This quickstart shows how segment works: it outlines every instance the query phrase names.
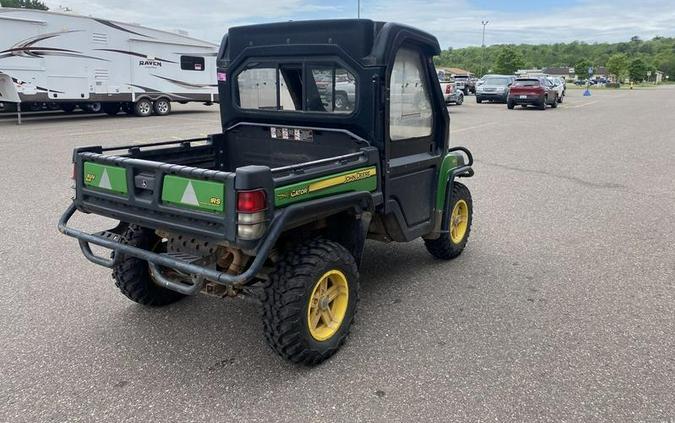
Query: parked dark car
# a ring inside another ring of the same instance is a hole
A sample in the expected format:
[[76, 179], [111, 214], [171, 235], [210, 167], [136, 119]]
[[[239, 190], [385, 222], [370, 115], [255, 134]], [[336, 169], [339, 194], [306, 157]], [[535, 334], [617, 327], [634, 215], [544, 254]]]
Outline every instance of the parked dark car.
[[524, 107], [531, 105], [537, 106], [541, 110], [545, 110], [547, 104], [556, 109], [558, 105], [558, 94], [553, 84], [546, 77], [537, 77], [535, 78], [519, 78], [515, 80], [510, 89], [507, 104], [508, 109], [513, 109], [516, 105], [520, 105]]

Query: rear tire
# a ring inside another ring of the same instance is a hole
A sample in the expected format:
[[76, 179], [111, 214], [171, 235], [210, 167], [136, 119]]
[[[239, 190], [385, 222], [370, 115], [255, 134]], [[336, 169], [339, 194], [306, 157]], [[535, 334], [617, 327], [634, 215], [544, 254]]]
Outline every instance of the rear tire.
[[153, 106], [152, 102], [148, 99], [139, 99], [134, 105], [134, 114], [139, 117], [147, 117], [151, 115], [153, 110]]
[[513, 110], [515, 106], [515, 103], [512, 101], [507, 101], [507, 107], [509, 110]]
[[315, 365], [329, 358], [340, 348], [347, 338], [357, 308], [359, 285], [359, 273], [354, 258], [343, 246], [335, 242], [322, 239], [314, 239], [303, 243], [286, 253], [276, 265], [263, 291], [262, 298], [263, 322], [265, 337], [270, 347], [282, 357], [292, 362], [308, 365]]
[[541, 110], [545, 110], [548, 100], [547, 98], [544, 98], [542, 102], [538, 104], [538, 108]]
[[[113, 268], [113, 276], [115, 284], [126, 297], [137, 303], [148, 306], [164, 306], [180, 300], [184, 295], [156, 285], [151, 277], [147, 261], [115, 252], [120, 255], [118, 262]], [[162, 240], [152, 230], [131, 224], [122, 236], [124, 244], [148, 250], [157, 251], [163, 249]]]
[[476, 102], [479, 104], [481, 104], [483, 100], [479, 97], [477, 95], [476, 100]]
[[164, 116], [170, 114], [171, 110], [171, 102], [167, 99], [162, 98], [155, 101], [153, 107], [154, 113], [159, 116]]
[[557, 94], [556, 97], [552, 103], [551, 102], [551, 107], [553, 108], [557, 108], [558, 106], [559, 100], [558, 102]]
[[453, 182], [452, 203], [449, 208], [451, 216], [451, 220], [448, 233], [444, 233], [435, 239], [425, 240], [425, 246], [428, 252], [433, 256], [439, 259], [446, 260], [454, 259], [461, 254], [467, 244], [471, 229], [473, 209], [471, 195], [469, 189], [464, 185], [458, 182]]

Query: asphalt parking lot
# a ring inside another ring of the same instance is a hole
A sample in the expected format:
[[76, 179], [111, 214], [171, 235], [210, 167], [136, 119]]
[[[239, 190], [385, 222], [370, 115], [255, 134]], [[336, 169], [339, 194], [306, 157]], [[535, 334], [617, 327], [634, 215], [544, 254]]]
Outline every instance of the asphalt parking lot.
[[[115, 145], [197, 136], [219, 130], [217, 108], [177, 106], [172, 116], [150, 118], [54, 115], [29, 118], [20, 127], [7, 117], [0, 118], [0, 172], [2, 184], [0, 267], [0, 422], [78, 421], [594, 421], [675, 422], [675, 118], [675, 88], [628, 91], [594, 91], [591, 98], [574, 89], [558, 110], [506, 109], [506, 105], [476, 104], [470, 96], [462, 106], [451, 106], [451, 144], [469, 146], [476, 158], [476, 177], [466, 181], [473, 194], [475, 213], [470, 242], [462, 257], [447, 263], [431, 259], [420, 240], [407, 244], [368, 244], [361, 273], [361, 299], [357, 320], [348, 343], [335, 357], [317, 368], [296, 367], [281, 360], [266, 346], [255, 303], [198, 296], [161, 309], [143, 309], [118, 293], [107, 270], [89, 263], [81, 256], [76, 241], [56, 232], [56, 220], [69, 203], [72, 147], [92, 144]], [[102, 229], [99, 219], [78, 219], [79, 226]]]

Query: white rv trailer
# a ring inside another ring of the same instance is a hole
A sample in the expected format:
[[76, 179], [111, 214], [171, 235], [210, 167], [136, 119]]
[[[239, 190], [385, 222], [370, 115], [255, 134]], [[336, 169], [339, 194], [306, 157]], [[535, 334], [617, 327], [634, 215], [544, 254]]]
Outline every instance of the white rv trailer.
[[183, 102], [197, 101], [209, 104], [218, 101], [215, 61], [218, 49], [217, 45], [175, 33], [151, 29], [135, 24], [128, 24], [102, 19], [55, 12], [0, 7], [0, 102], [44, 104], [70, 112], [77, 106], [90, 111], [100, 110], [116, 115], [120, 110], [142, 116], [169, 114], [172, 101]]

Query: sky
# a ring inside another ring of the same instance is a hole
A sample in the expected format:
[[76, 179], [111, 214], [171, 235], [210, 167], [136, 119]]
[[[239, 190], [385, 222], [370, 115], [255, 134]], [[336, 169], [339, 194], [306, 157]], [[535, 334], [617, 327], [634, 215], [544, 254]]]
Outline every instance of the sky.
[[[442, 48], [481, 45], [482, 30], [481, 21], [487, 20], [485, 44], [526, 43], [533, 44], [578, 41], [593, 42], [610, 42], [627, 41], [634, 35], [647, 39], [657, 36], [675, 36], [675, 0], [414, 0], [361, 0], [361, 17], [375, 20], [394, 21], [411, 25], [430, 32], [438, 38]], [[279, 21], [338, 18], [352, 18], [357, 16], [357, 0], [339, 1], [319, 0], [52, 0], [45, 0], [46, 4], [54, 11], [61, 6], [71, 8], [75, 13], [124, 22], [131, 22], [158, 29], [187, 31], [190, 36], [218, 43], [229, 26]]]

